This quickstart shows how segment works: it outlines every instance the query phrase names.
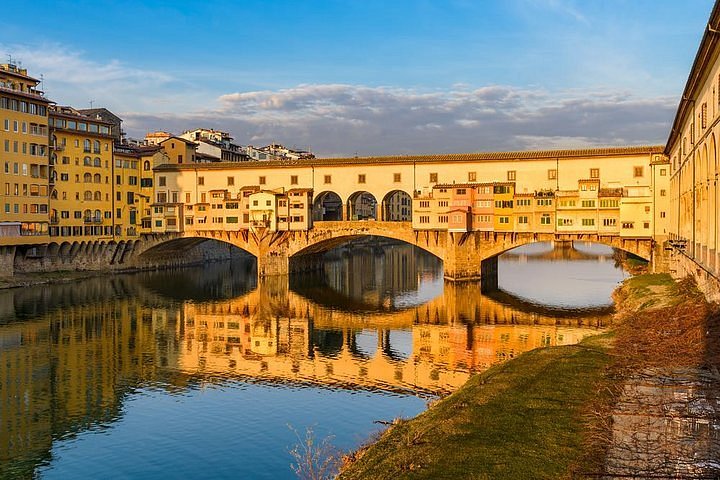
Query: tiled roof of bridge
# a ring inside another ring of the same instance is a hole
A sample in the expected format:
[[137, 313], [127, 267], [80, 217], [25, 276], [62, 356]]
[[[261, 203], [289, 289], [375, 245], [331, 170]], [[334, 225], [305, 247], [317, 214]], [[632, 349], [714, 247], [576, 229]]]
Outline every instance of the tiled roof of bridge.
[[298, 167], [346, 165], [390, 164], [457, 162], [513, 161], [550, 159], [576, 157], [597, 157], [618, 155], [647, 154], [661, 154], [664, 150], [664, 146], [650, 146], [613, 147], [569, 150], [550, 150], [499, 152], [487, 152], [448, 154], [410, 155], [338, 158], [320, 158], [296, 160], [255, 161], [241, 162], [216, 162], [209, 164], [184, 164], [178, 165], [170, 164], [160, 165], [157, 170], [179, 170], [200, 168], [205, 169], [234, 169], [268, 167]]

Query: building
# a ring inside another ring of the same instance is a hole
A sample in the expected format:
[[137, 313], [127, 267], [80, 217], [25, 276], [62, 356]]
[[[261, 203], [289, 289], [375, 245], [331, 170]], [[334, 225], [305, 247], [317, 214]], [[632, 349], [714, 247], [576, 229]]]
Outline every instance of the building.
[[169, 163], [177, 164], [188, 163], [192, 163], [196, 162], [197, 145], [193, 142], [176, 136], [171, 136], [161, 141], [157, 144], [161, 146], [168, 158]]
[[57, 106], [50, 109], [49, 117], [54, 185], [52, 189], [50, 205], [50, 236], [58, 241], [85, 241], [103, 239], [112, 239], [117, 233], [114, 228], [115, 185], [118, 180], [114, 176], [113, 156], [114, 140], [111, 131], [112, 124], [96, 118], [91, 118], [70, 107]]
[[198, 161], [215, 162], [237, 162], [250, 160], [250, 157], [243, 150], [241, 146], [233, 143], [233, 139], [227, 132], [223, 132], [211, 129], [201, 129], [203, 128], [185, 132], [177, 137], [194, 142], [197, 146], [197, 151]]
[[48, 107], [51, 103], [38, 88], [39, 80], [29, 76], [26, 70], [12, 63], [0, 64], [0, 161], [4, 167], [1, 171], [0, 245], [42, 244], [48, 242], [49, 224], [49, 195], [53, 175], [49, 163], [48, 134]]

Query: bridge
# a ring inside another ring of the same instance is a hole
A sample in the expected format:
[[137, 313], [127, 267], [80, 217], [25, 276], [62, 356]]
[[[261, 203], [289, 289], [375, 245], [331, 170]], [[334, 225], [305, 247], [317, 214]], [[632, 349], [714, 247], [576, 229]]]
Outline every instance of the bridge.
[[497, 286], [497, 257], [505, 252], [520, 246], [537, 242], [561, 242], [578, 241], [599, 243], [625, 251], [649, 261], [653, 260], [653, 240], [648, 238], [624, 238], [617, 235], [608, 235], [585, 233], [505, 232], [460, 232], [414, 230], [410, 222], [356, 221], [326, 221], [314, 223], [313, 228], [307, 231], [257, 232], [249, 230], [232, 232], [223, 230], [192, 230], [175, 233], [152, 234], [133, 245], [133, 258], [150, 262], [152, 258], [175, 257], [199, 242], [210, 239], [231, 244], [257, 257], [259, 277], [286, 274], [316, 270], [322, 267], [321, 254], [350, 240], [370, 236], [382, 237], [400, 241], [413, 245], [443, 260], [445, 278], [449, 280], [482, 280], [488, 286]]

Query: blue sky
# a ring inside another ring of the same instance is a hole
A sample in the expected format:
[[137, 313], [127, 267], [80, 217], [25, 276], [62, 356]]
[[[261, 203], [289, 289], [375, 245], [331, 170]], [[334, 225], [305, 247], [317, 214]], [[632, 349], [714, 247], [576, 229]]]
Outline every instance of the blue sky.
[[712, 5], [711, 0], [632, 0], [378, 1], [370, 0], [195, 2], [76, 1], [9, 2], [0, 18], [0, 54], [11, 54], [35, 75], [43, 74], [49, 98], [84, 109], [92, 99], [95, 106], [105, 106], [125, 119], [126, 130], [136, 138], [153, 129], [181, 131], [203, 125], [230, 131], [239, 143], [259, 145], [272, 141], [313, 149], [318, 155], [391, 154], [569, 147], [615, 144], [663, 143]]

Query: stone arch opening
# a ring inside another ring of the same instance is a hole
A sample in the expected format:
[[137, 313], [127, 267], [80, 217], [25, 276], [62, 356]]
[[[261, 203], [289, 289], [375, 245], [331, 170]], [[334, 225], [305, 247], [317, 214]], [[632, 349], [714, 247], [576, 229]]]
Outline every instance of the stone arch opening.
[[246, 257], [256, 259], [255, 253], [244, 249], [228, 241], [217, 238], [195, 237], [183, 237], [179, 238], [175, 238], [152, 245], [143, 251], [141, 246], [136, 244], [136, 249], [141, 251], [137, 257], [139, 261], [151, 263], [160, 260], [167, 260], [181, 258], [185, 258], [194, 249], [206, 243], [205, 249], [210, 253], [206, 253], [195, 251], [193, 254], [198, 256], [198, 260], [203, 260], [207, 254], [218, 257], [225, 255], [229, 258], [233, 258]]
[[347, 212], [346, 218], [353, 221], [358, 220], [378, 220], [378, 202], [374, 195], [366, 191], [354, 192], [348, 199], [346, 212]]
[[382, 221], [407, 222], [412, 221], [412, 199], [410, 195], [404, 191], [400, 190], [394, 190], [385, 195], [382, 201]]
[[342, 207], [343, 203], [339, 195], [331, 191], [326, 191], [319, 194], [315, 199], [313, 203], [312, 216], [313, 221], [338, 221], [342, 220]]

